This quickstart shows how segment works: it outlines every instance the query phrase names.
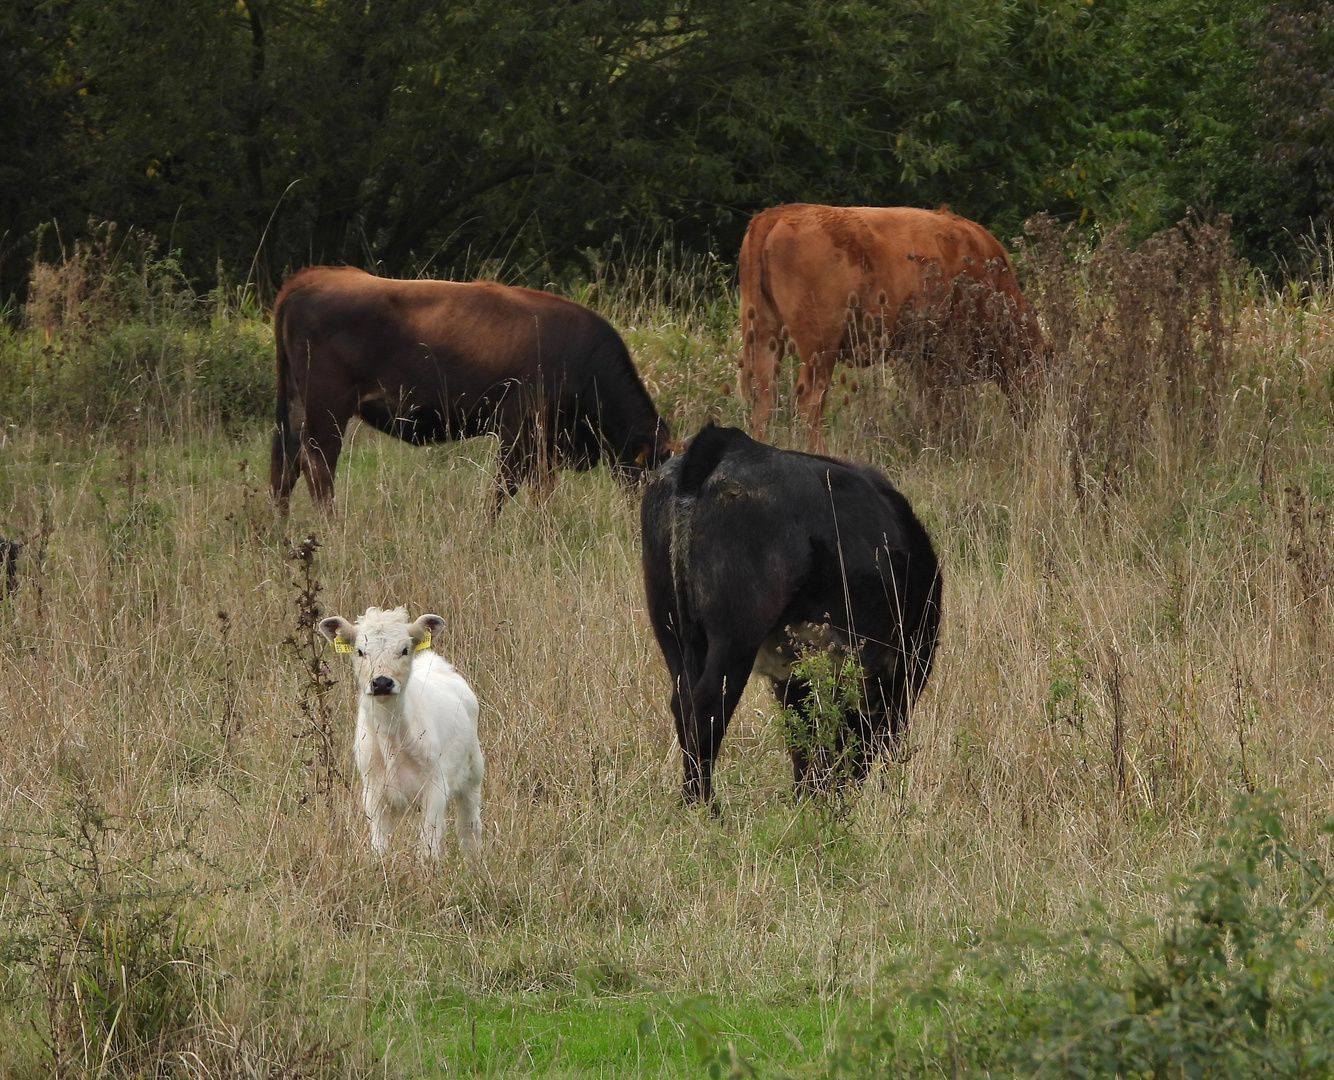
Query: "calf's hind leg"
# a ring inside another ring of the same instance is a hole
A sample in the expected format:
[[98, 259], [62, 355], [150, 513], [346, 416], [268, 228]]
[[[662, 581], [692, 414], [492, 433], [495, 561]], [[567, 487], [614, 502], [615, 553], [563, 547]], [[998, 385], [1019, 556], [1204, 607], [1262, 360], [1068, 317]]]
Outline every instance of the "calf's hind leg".
[[473, 788], [458, 791], [454, 797], [455, 828], [461, 850], [468, 863], [474, 867], [481, 863], [481, 852], [480, 790]]

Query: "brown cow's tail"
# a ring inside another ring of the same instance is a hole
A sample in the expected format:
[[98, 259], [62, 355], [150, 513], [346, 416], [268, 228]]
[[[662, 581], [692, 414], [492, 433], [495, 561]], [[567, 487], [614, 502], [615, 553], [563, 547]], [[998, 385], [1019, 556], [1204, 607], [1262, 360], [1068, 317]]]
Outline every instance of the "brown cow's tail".
[[276, 393], [275, 426], [277, 432], [282, 433], [286, 431], [289, 423], [288, 408], [288, 377], [290, 366], [284, 339], [282, 311], [281, 306], [275, 306], [274, 317], [274, 327], [276, 370]]
[[763, 224], [762, 232], [759, 237], [760, 245], [758, 256], [759, 294], [763, 299], [769, 310], [777, 313], [778, 307], [772, 292], [772, 277], [769, 271], [767, 241], [769, 235], [778, 222], [778, 217], [776, 214], [769, 217]]
[[[752, 217], [744, 237], [738, 261], [741, 330], [743, 339], [740, 366], [740, 386], [742, 397], [754, 414], [757, 403], [760, 382], [757, 371], [761, 350], [767, 348], [770, 343], [762, 338], [776, 334], [779, 328], [772, 324], [777, 308], [772, 293], [768, 272], [767, 243], [770, 234], [781, 218], [774, 208], [759, 213]], [[752, 422], [752, 434], [760, 438], [765, 433]]]
[[274, 327], [276, 370], [276, 391], [275, 424], [271, 453], [270, 488], [272, 497], [281, 511], [286, 511], [289, 496], [299, 474], [300, 464], [300, 431], [292, 431], [289, 394], [290, 380], [290, 364], [286, 344], [284, 298], [281, 292], [274, 307]]
[[[761, 296], [769, 305], [775, 301], [768, 291], [767, 268], [764, 262], [764, 247], [780, 216], [772, 208], [755, 214], [746, 228], [746, 235], [742, 240], [742, 252], [751, 251], [755, 255], [750, 259], [740, 259], [740, 290], [743, 304], [754, 304]], [[742, 310], [742, 317], [747, 314]]]
[[[741, 321], [744, 333], [751, 318], [747, 309], [755, 307], [762, 301], [771, 312], [776, 309], [769, 282], [766, 251], [768, 237], [780, 219], [778, 214], [768, 209], [753, 216], [744, 236], [739, 264], [739, 289], [741, 305]], [[752, 339], [747, 344], [755, 344]]]

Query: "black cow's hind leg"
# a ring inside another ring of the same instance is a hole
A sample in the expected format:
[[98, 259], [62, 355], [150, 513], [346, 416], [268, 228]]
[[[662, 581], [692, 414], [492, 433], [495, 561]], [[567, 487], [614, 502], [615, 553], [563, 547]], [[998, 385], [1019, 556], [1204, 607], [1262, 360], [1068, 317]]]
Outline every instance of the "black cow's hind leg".
[[679, 731], [684, 735], [682, 742], [684, 777], [683, 795], [686, 801], [713, 802], [712, 776], [714, 763], [729, 721], [749, 677], [758, 643], [747, 649], [728, 642], [714, 640], [709, 643], [702, 674], [691, 689], [688, 703], [684, 701]]
[[670, 610], [662, 620], [654, 618], [654, 629], [667, 666], [671, 682], [670, 705], [683, 758], [684, 779], [682, 794], [684, 803], [700, 801], [699, 754], [693, 734], [693, 709], [690, 691], [696, 680], [694, 673], [700, 670], [703, 650], [695, 647], [684, 647], [678, 636], [679, 614]]
[[[794, 712], [809, 726], [805, 703], [810, 690], [810, 683], [792, 676], [785, 680], [772, 679], [773, 691], [780, 708]], [[803, 733], [799, 731], [788, 731], [787, 736], [788, 749], [792, 764], [794, 788], [799, 791], [807, 787], [811, 779], [812, 759], [810, 740], [802, 737]]]
[[892, 762], [906, 762], [911, 755], [908, 743], [909, 698], [906, 682], [900, 674], [866, 680], [865, 725], [872, 734], [875, 750], [886, 755]]

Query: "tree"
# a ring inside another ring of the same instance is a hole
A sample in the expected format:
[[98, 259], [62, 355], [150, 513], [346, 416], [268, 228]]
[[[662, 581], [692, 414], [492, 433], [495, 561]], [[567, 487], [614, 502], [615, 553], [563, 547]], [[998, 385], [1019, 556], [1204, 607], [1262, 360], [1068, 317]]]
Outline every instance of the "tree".
[[78, 79], [62, 72], [59, 63], [64, 31], [60, 20], [43, 0], [15, 0], [0, 7], [0, 303], [24, 283], [29, 272], [30, 237], [69, 196], [77, 181], [62, 136], [65, 112], [86, 88]]
[[1289, 254], [1295, 253], [1296, 238], [1314, 232], [1320, 238], [1334, 228], [1334, 4], [1326, 0], [1286, 0], [1272, 5], [1260, 40], [1255, 95], [1259, 108], [1260, 162], [1267, 174], [1264, 224], [1273, 235], [1285, 229], [1294, 243], [1287, 245]]
[[[15, 238], [54, 216], [66, 228], [94, 216], [144, 228], [181, 253], [190, 276], [209, 283], [218, 268], [270, 295], [286, 269], [312, 262], [351, 262], [389, 273], [474, 271], [490, 257], [550, 274], [613, 242], [665, 236], [732, 255], [751, 213], [780, 201], [950, 206], [1008, 236], [1039, 208], [1087, 223], [1131, 217], [1143, 233], [1174, 220], [1187, 203], [1265, 223], [1275, 197], [1257, 181], [1253, 79], [1258, 0], [561, 0], [19, 0], [47, 21], [39, 32], [10, 18], [20, 38], [41, 44], [19, 76], [0, 73], [0, 98], [42, 121], [0, 137], [35, 149], [58, 182], [10, 186]], [[1318, 51], [1294, 44], [1282, 54], [1315, 71]]]

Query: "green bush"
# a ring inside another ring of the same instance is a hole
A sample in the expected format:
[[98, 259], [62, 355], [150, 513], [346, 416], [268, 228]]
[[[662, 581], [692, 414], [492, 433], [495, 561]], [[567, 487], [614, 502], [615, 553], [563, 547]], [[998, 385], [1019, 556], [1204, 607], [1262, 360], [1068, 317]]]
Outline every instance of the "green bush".
[[202, 1016], [218, 978], [199, 940], [206, 921], [198, 887], [178, 863], [181, 849], [157, 849], [135, 859], [116, 852], [115, 834], [119, 831], [86, 789], [73, 797], [67, 817], [54, 834], [11, 834], [9, 850], [0, 849], [0, 907], [14, 915], [0, 932], [0, 1004], [11, 1006], [36, 999], [46, 1003], [39, 1031], [51, 1076], [163, 1076], [173, 1055], [196, 1044]]
[[274, 379], [271, 331], [252, 311], [232, 311], [223, 288], [201, 297], [182, 278], [174, 257], [159, 257], [153, 243], [134, 233], [118, 246], [112, 243], [116, 229], [106, 224], [91, 243], [76, 245], [55, 264], [35, 264], [22, 328], [0, 325], [0, 398], [5, 419], [43, 426], [56, 424], [95, 428], [136, 418], [173, 429], [190, 422], [217, 423], [229, 429], [272, 413]]
[[[1241, 797], [1218, 844], [1218, 856], [1175, 885], [1169, 910], [1162, 920], [1110, 930], [1101, 919], [1070, 935], [1016, 934], [1001, 942], [943, 956], [925, 972], [899, 972], [869, 1019], [848, 1029], [830, 1063], [830, 1074], [848, 1078], [1020, 1076], [1186, 1078], [1327, 1077], [1334, 1074], [1334, 964], [1316, 916], [1328, 911], [1332, 879], [1317, 862], [1286, 840], [1280, 798], [1273, 794]], [[1334, 834], [1334, 818], [1322, 830]]]
[[855, 658], [833, 648], [821, 649], [804, 649], [793, 669], [801, 700], [787, 702], [778, 710], [778, 721], [789, 751], [809, 763], [802, 787], [811, 792], [839, 793], [856, 776], [868, 750], [848, 722], [850, 716], [860, 707], [865, 673]]

